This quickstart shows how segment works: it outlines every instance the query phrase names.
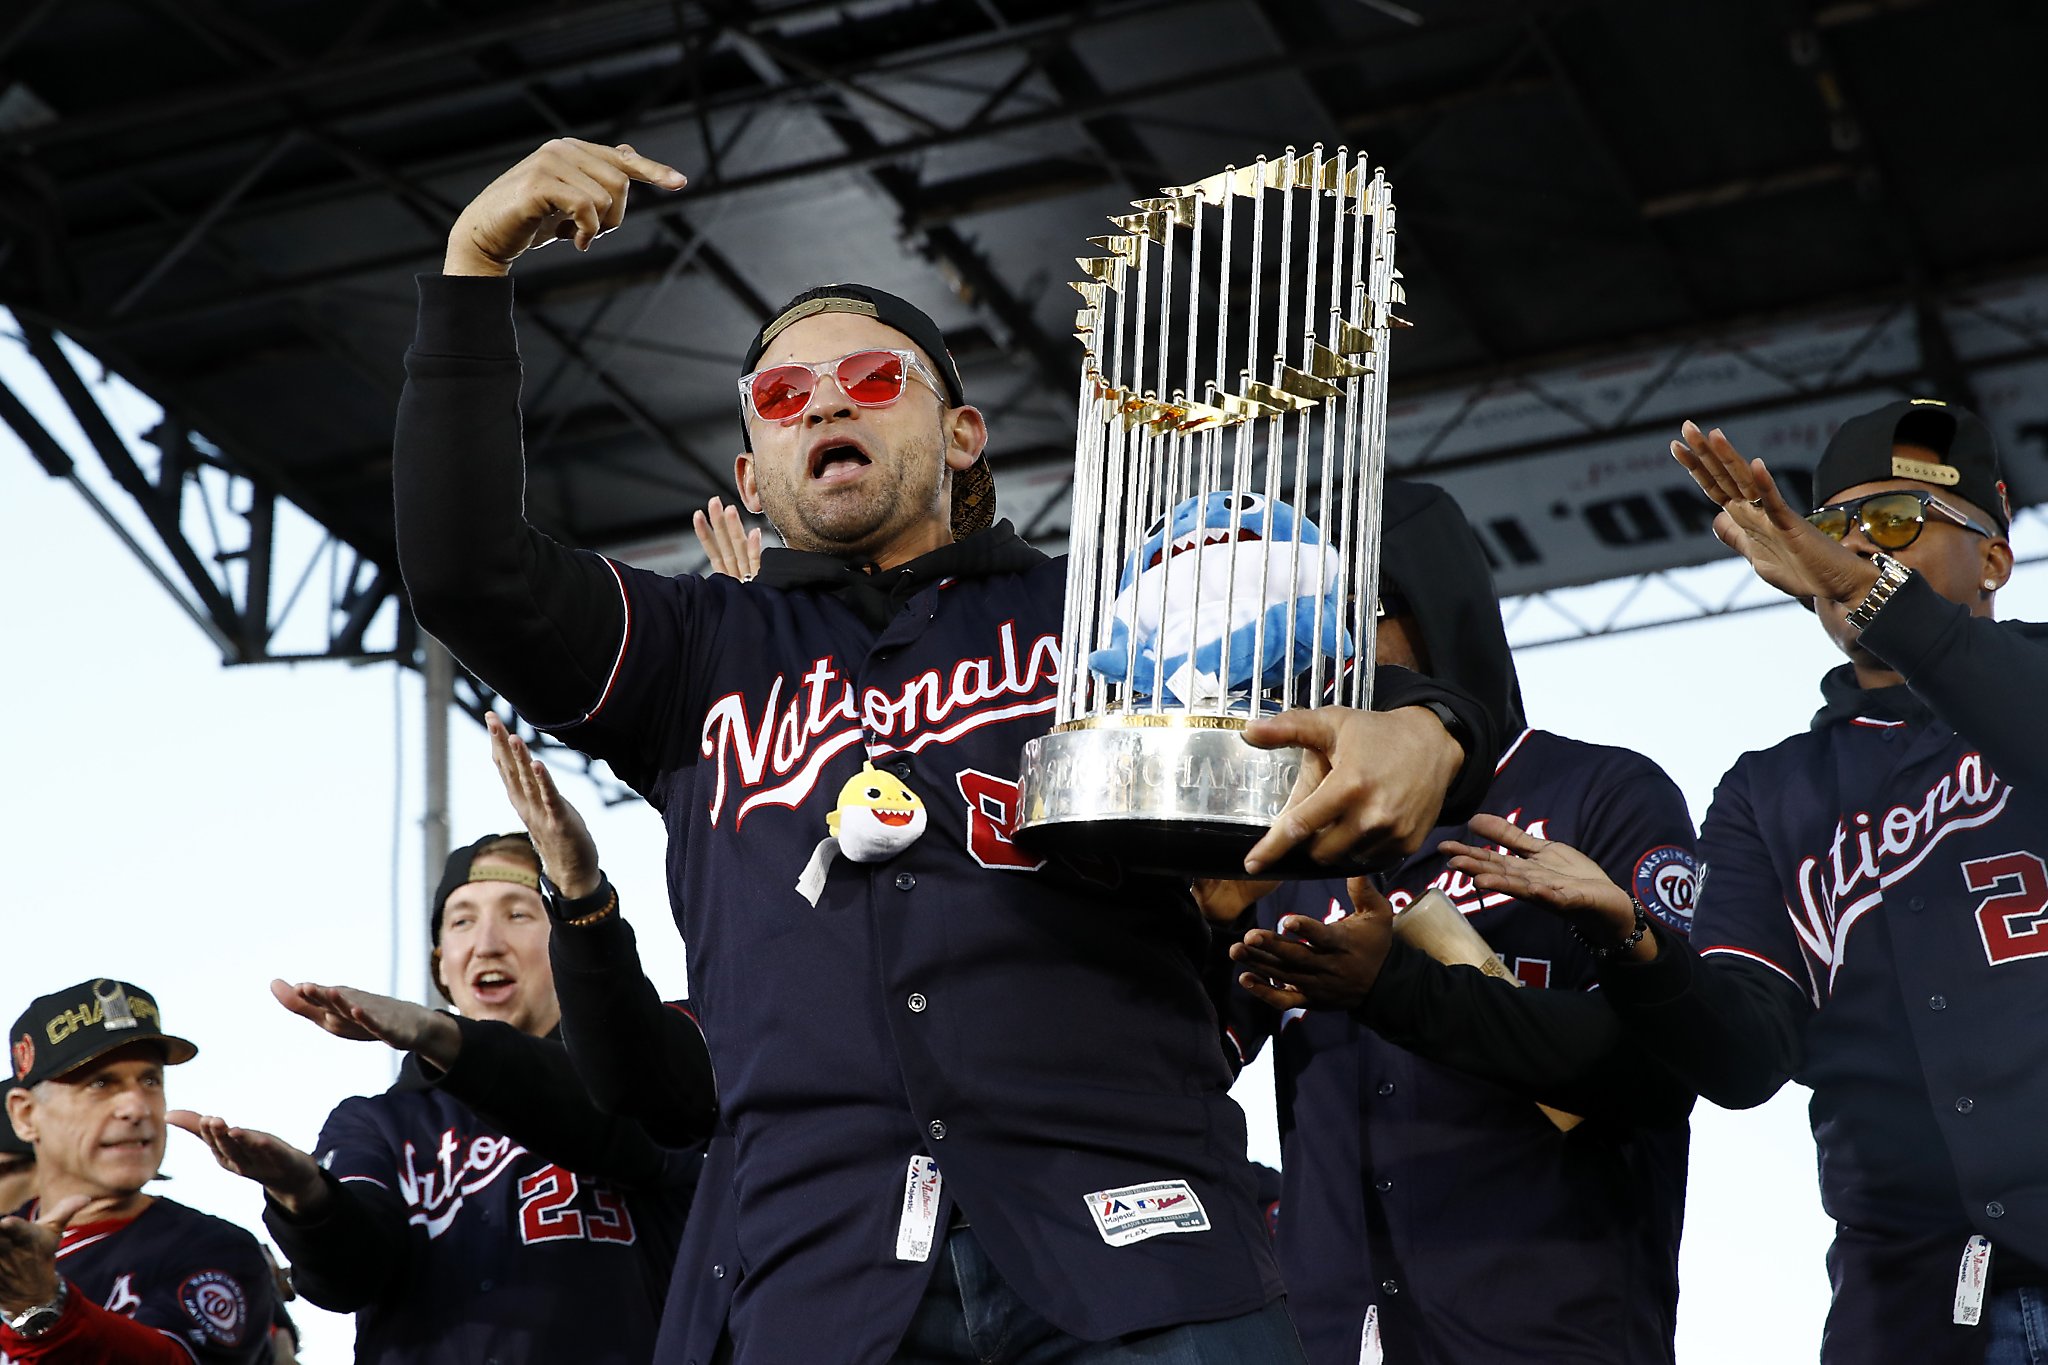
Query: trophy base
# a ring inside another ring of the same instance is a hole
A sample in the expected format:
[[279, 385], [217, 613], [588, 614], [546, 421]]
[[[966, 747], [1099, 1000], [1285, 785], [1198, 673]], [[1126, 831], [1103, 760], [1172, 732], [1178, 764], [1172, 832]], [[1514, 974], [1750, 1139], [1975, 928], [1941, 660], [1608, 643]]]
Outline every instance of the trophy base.
[[[1244, 879], [1243, 859], [1285, 809], [1304, 760], [1300, 748], [1256, 749], [1242, 740], [1242, 719], [1167, 712], [1092, 718], [1028, 742], [1020, 765], [1017, 843], [1028, 851], [1083, 861], [1109, 861], [1127, 871], [1197, 878]], [[1365, 865], [1323, 865], [1298, 849], [1259, 873], [1259, 877], [1318, 878], [1352, 875], [1369, 870]]]

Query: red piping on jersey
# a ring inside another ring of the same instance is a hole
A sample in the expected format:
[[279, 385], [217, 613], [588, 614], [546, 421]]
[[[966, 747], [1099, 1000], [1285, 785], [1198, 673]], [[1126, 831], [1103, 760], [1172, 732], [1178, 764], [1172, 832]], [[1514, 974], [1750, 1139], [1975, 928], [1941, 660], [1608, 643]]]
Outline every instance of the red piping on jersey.
[[1811, 998], [1813, 993], [1810, 985], [1802, 985], [1788, 970], [1768, 957], [1749, 949], [1730, 945], [1716, 945], [1699, 950], [1701, 957], [1714, 954], [1727, 954], [1754, 961], [1775, 971]]
[[624, 618], [621, 643], [611, 671], [598, 698], [592, 707], [570, 725], [581, 725], [593, 719], [606, 703], [622, 669], [632, 632], [632, 609], [630, 597], [616, 566], [609, 558], [599, 556], [612, 575], [619, 588]]
[[1533, 732], [1533, 727], [1526, 727], [1503, 753], [1497, 762], [1495, 772], [1497, 777], [1511, 760], [1525, 741]]

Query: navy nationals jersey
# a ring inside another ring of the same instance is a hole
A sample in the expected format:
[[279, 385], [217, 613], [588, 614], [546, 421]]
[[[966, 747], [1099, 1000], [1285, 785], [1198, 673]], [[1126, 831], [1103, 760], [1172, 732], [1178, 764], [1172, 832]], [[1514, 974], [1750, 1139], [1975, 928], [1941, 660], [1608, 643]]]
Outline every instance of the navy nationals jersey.
[[644, 1227], [627, 1195], [607, 1182], [580, 1175], [529, 1151], [451, 1095], [404, 1081], [384, 1095], [346, 1099], [332, 1112], [318, 1140], [317, 1157], [324, 1169], [390, 1234], [388, 1264], [331, 1266], [323, 1255], [318, 1224], [298, 1227], [272, 1216], [270, 1225], [289, 1254], [302, 1295], [325, 1308], [357, 1312], [357, 1361], [393, 1365], [521, 1365], [573, 1360], [601, 1365], [636, 1365], [649, 1359], [669, 1263], [642, 1243], [660, 1234]]
[[2048, 993], [2048, 799], [2002, 777], [1975, 744], [1935, 720], [1906, 687], [1858, 691], [1844, 666], [1826, 680], [1828, 704], [1809, 731], [1740, 759], [1721, 782], [1702, 828], [1703, 890], [1695, 941], [1703, 958], [1744, 962], [1780, 978], [1804, 1017], [1796, 1079], [1813, 1089], [1810, 1114], [1819, 1152], [1822, 1204], [1840, 1226], [1830, 1261], [1837, 1292], [1827, 1328], [1829, 1361], [1981, 1360], [1981, 1335], [1952, 1324], [1959, 1267], [1973, 1233], [1992, 1242], [1991, 1282], [2048, 1283], [2048, 1154], [2048, 1034], [2039, 1027]]
[[[163, 1333], [200, 1365], [264, 1365], [272, 1359], [270, 1332], [276, 1314], [274, 1282], [269, 1264], [255, 1238], [239, 1227], [164, 1198], [157, 1198], [130, 1220], [75, 1224], [66, 1230], [57, 1254], [57, 1268], [78, 1294], [105, 1309]], [[24, 1359], [35, 1359], [32, 1343]]]
[[[1208, 933], [1183, 884], [1091, 880], [1014, 845], [1020, 749], [1047, 729], [1054, 706], [1065, 567], [1023, 544], [1006, 522], [882, 573], [824, 556], [771, 549], [756, 580], [667, 578], [557, 546], [523, 520], [517, 350], [509, 281], [426, 278], [393, 455], [399, 548], [418, 619], [527, 717], [608, 763], [660, 810], [668, 832], [668, 884], [734, 1150], [733, 1214], [741, 1276], [730, 1314], [740, 1365], [885, 1361], [904, 1335], [957, 1206], [1009, 1286], [1058, 1329], [1090, 1340], [1255, 1312], [1280, 1295], [1204, 975]], [[1497, 748], [1498, 732], [1468, 697], [1409, 676], [1377, 680], [1381, 706], [1438, 698], [1468, 708], [1477, 752]]]
[[[1064, 568], [1011, 538], [996, 542], [1004, 561], [923, 587], [879, 632], [836, 597], [769, 587], [777, 571], [812, 558], [770, 553], [761, 583], [667, 578], [620, 567], [630, 613], [627, 643], [604, 707], [566, 737], [639, 777], [670, 829], [670, 869], [696, 1002], [737, 1146], [736, 1220], [744, 1274], [731, 1308], [741, 1361], [884, 1360], [901, 1337], [932, 1266], [900, 1245], [911, 1161], [937, 1161], [941, 1226], [964, 1205], [983, 1245], [1018, 1292], [1063, 1330], [1091, 1338], [1254, 1311], [1279, 1293], [1201, 971], [1205, 932], [1181, 890], [1157, 881], [1104, 889], [1013, 846], [1018, 756], [1053, 708]], [[920, 838], [885, 863], [830, 862], [815, 906], [796, 889], [842, 786], [870, 761], [917, 793], [929, 822]], [[1153, 1218], [1146, 1200], [1173, 1200], [1178, 1216]]]
[[[1665, 1094], [1648, 1107], [1650, 1062], [1639, 1054], [1613, 1066], [1618, 1020], [1595, 994], [1593, 958], [1558, 916], [1504, 895], [1483, 893], [1434, 851], [1444, 838], [1470, 838], [1462, 826], [1442, 826], [1384, 884], [1397, 910], [1431, 887], [1446, 894], [1528, 989], [1573, 994], [1544, 1017], [1515, 1010], [1535, 1003], [1473, 971], [1442, 968], [1399, 944], [1360, 1011], [1290, 1011], [1285, 1018], [1235, 987], [1232, 1036], [1248, 1055], [1274, 1026], [1285, 1184], [1278, 1214], [1278, 1248], [1292, 1312], [1313, 1365], [1478, 1365], [1495, 1361], [1650, 1362], [1671, 1360], [1686, 1165], [1688, 1096]], [[1694, 875], [1692, 822], [1678, 789], [1652, 761], [1638, 754], [1529, 729], [1508, 750], [1480, 809], [1586, 852], [1666, 926], [1683, 934], [1690, 918]], [[1288, 913], [1331, 918], [1350, 909], [1340, 881], [1287, 885], [1257, 907], [1267, 929]], [[1536, 1108], [1535, 1098], [1590, 1117], [1564, 1135]]]

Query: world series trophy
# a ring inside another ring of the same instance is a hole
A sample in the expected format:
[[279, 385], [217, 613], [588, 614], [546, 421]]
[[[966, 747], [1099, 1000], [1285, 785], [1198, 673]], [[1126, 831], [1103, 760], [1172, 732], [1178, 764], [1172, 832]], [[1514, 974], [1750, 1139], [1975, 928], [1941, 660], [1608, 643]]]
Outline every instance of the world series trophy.
[[[1111, 220], [1118, 232], [1088, 239], [1102, 254], [1079, 258], [1077, 333], [1084, 346], [1056, 723], [1022, 755], [1018, 841], [1028, 849], [1184, 876], [1243, 876], [1243, 856], [1285, 809], [1305, 762], [1301, 749], [1258, 750], [1241, 736], [1249, 720], [1301, 704], [1371, 705], [1384, 466], [1387, 345], [1403, 295], [1394, 261], [1394, 205], [1382, 171], [1342, 148], [1326, 160], [1320, 145], [1167, 189]], [[1331, 875], [1300, 852], [1272, 866], [1273, 875]]]

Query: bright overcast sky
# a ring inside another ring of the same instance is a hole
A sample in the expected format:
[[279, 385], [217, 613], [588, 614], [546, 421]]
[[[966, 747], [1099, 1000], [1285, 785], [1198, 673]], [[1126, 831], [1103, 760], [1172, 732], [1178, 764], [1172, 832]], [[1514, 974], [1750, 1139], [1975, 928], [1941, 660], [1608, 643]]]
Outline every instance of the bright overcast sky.
[[[392, 1077], [388, 1051], [329, 1038], [278, 1009], [265, 989], [272, 975], [421, 993], [426, 942], [417, 831], [421, 791], [419, 678], [389, 665], [222, 668], [212, 647], [66, 483], [51, 479], [0, 429], [0, 578], [9, 663], [0, 673], [0, 712], [12, 720], [6, 756], [14, 778], [4, 828], [10, 855], [0, 1025], [37, 994], [98, 975], [131, 979], [158, 995], [168, 1028], [197, 1042], [200, 1058], [171, 1075], [170, 1100], [311, 1145], [325, 1115], [343, 1096], [379, 1091]], [[1699, 816], [1733, 757], [1803, 727], [1817, 703], [1817, 676], [1839, 658], [1805, 612], [1780, 609], [1523, 652], [1518, 661], [1534, 723], [1580, 739], [1630, 746], [1664, 764]], [[1790, 1089], [1762, 1109], [1733, 1115], [1703, 1105], [1697, 1117], [1679, 1313], [1681, 1360], [1786, 1365], [1815, 1358], [1828, 1291], [1822, 1257], [1831, 1230], [1819, 1210], [1802, 1092]], [[564, 781], [588, 816], [663, 991], [683, 994], [682, 954], [664, 905], [659, 823], [644, 805], [599, 809], [589, 783]], [[455, 722], [450, 817], [458, 843], [512, 825], [480, 728]], [[193, 1138], [171, 1134], [164, 1194], [261, 1230], [256, 1188], [220, 1173]], [[1240, 1085], [1258, 1158], [1277, 1163], [1270, 1079], [1263, 1066]], [[350, 1321], [296, 1303], [313, 1362], [349, 1360]], [[2048, 618], [2048, 569], [2025, 567], [2001, 599], [2000, 615]], [[0, 377], [20, 375], [20, 347], [0, 338]], [[394, 884], [401, 944], [393, 964]], [[128, 410], [130, 428], [148, 424], [147, 411]]]

